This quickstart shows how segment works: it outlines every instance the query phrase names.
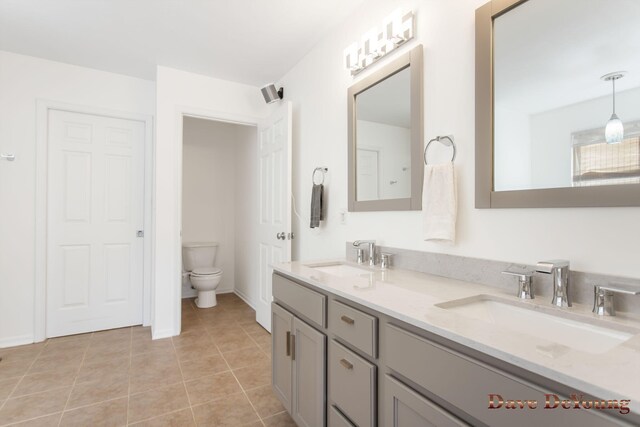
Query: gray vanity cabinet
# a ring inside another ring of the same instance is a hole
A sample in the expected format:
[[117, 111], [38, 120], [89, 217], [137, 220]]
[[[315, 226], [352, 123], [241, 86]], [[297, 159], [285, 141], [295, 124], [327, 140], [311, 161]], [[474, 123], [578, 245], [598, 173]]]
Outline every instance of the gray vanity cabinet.
[[470, 426], [447, 412], [429, 400], [395, 379], [388, 374], [385, 378], [385, 388], [384, 403], [386, 416], [384, 425], [387, 427], [424, 427], [428, 426], [447, 427], [459, 427]]
[[326, 376], [327, 338], [323, 331], [326, 324], [326, 306], [327, 296], [279, 275], [274, 274], [272, 284], [274, 301], [272, 305], [272, 343], [273, 389], [276, 394], [299, 427], [324, 427], [326, 423]]

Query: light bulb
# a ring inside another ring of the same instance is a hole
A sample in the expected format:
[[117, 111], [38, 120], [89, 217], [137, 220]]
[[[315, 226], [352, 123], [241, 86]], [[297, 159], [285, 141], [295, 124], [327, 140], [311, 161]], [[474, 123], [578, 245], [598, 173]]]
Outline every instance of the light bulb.
[[614, 112], [609, 120], [606, 125], [605, 132], [605, 139], [608, 144], [614, 144], [622, 142], [624, 137], [624, 130], [622, 121], [618, 117]]

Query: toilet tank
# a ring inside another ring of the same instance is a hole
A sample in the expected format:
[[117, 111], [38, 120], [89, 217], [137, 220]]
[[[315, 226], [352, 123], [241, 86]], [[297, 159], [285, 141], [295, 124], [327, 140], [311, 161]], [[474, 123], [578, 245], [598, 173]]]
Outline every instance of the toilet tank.
[[218, 242], [191, 242], [189, 243], [183, 243], [182, 247], [183, 269], [188, 272], [189, 272], [197, 268], [210, 267], [214, 266], [218, 246]]

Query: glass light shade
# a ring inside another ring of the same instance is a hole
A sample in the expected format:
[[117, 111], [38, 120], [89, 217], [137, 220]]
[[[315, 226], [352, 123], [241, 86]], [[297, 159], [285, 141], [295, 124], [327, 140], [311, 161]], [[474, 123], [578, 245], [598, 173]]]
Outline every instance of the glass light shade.
[[605, 139], [608, 144], [613, 144], [622, 142], [624, 137], [624, 130], [622, 121], [618, 117], [614, 112], [609, 120], [606, 125], [605, 132]]

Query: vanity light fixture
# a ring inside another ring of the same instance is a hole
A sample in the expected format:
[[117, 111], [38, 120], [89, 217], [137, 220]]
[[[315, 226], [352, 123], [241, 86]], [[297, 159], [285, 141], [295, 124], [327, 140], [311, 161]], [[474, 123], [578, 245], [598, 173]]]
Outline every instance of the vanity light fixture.
[[616, 104], [615, 99], [615, 82], [626, 75], [625, 71], [612, 72], [601, 77], [602, 80], [612, 82], [613, 90], [613, 112], [609, 120], [606, 125], [605, 132], [605, 139], [608, 144], [614, 144], [622, 142], [624, 137], [624, 129], [623, 124], [615, 112], [615, 108]]
[[363, 35], [360, 42], [354, 42], [344, 50], [344, 60], [345, 68], [349, 70], [352, 76], [354, 76], [395, 49], [408, 41], [414, 37], [414, 31], [415, 21], [413, 11], [405, 12], [397, 10], [383, 20], [383, 26], [382, 30], [374, 28]]
[[261, 88], [261, 91], [266, 103], [269, 104], [283, 99], [283, 88], [277, 89], [274, 84], [269, 84]]

